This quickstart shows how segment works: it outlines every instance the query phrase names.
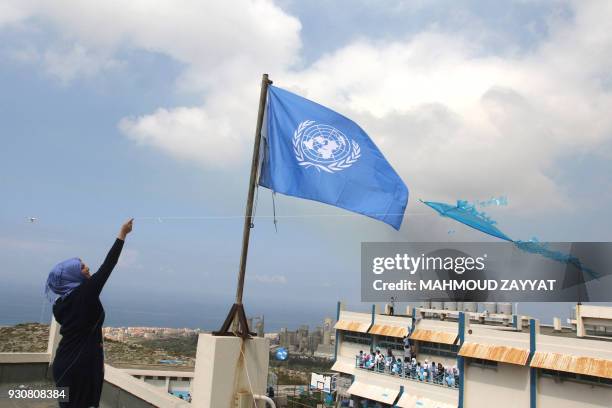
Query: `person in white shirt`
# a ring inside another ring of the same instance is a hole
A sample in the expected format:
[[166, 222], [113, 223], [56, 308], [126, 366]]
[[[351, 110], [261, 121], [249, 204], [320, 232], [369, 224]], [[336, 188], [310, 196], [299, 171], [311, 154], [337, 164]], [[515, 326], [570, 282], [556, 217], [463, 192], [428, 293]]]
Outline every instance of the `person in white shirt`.
[[405, 336], [403, 340], [404, 348], [404, 359], [406, 362], [410, 361], [411, 357], [411, 350], [410, 341], [408, 337], [409, 336]]

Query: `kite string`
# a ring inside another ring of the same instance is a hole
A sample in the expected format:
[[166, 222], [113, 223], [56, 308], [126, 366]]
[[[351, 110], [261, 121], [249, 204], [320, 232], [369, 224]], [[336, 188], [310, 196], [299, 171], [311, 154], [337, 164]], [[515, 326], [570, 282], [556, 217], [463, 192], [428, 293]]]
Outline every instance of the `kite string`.
[[[137, 216], [133, 218], [136, 220], [158, 220], [156, 221], [165, 220], [211, 220], [234, 219], [243, 219], [246, 215], [207, 215], [205, 216]], [[365, 216], [361, 214], [297, 214], [283, 215], [273, 214], [271, 215], [252, 215], [251, 218], [270, 218], [274, 219], [287, 218], [336, 218], [359, 217]], [[400, 213], [394, 214], [385, 214], [383, 213], [369, 214], [373, 216], [383, 216], [422, 215], [429, 214], [429, 212], [407, 212], [404, 214]]]

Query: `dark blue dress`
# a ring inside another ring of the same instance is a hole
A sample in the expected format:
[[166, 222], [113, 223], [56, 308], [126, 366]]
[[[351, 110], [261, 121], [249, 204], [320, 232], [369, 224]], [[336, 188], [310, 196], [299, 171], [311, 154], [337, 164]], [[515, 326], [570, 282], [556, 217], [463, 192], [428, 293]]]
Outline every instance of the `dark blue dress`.
[[98, 407], [104, 378], [104, 363], [102, 329], [105, 313], [99, 298], [100, 293], [118, 260], [123, 246], [124, 240], [117, 239], [105, 259], [98, 271], [65, 298], [57, 300], [53, 307], [53, 313], [56, 319], [61, 326], [60, 332], [62, 338], [59, 344], [53, 364], [53, 373], [55, 382], [58, 387], [69, 387], [69, 402], [60, 404], [60, 408], [81, 408]]

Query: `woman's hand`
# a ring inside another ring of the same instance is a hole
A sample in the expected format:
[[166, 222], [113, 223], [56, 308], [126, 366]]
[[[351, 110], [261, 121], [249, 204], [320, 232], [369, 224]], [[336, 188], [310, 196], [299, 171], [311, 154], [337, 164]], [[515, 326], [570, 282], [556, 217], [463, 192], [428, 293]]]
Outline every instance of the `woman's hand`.
[[132, 218], [122, 225], [119, 233], [118, 236], [119, 239], [124, 240], [129, 233], [131, 233], [133, 226], [133, 218]]

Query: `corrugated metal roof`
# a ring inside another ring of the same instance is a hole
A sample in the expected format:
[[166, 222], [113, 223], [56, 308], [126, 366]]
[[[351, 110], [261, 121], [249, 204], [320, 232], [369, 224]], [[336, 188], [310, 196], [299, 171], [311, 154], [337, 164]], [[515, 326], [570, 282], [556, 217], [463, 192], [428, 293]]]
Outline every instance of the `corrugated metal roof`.
[[344, 330], [356, 332], [367, 333], [370, 324], [354, 321], [344, 320], [340, 320], [335, 324], [334, 328]]
[[529, 355], [529, 350], [507, 346], [465, 342], [462, 346], [458, 353], [460, 356], [500, 362], [521, 365], [526, 365]]
[[454, 333], [445, 332], [429, 330], [420, 329], [416, 329], [412, 334], [410, 338], [414, 340], [426, 341], [430, 342], [448, 344], [453, 344], [457, 341], [458, 334]]
[[380, 386], [359, 381], [354, 381], [347, 391], [347, 394], [354, 395], [376, 401], [382, 402], [390, 405], [394, 403], [399, 393], [399, 386], [396, 388], [388, 388]]
[[418, 395], [414, 395], [409, 392], [404, 391], [395, 405], [401, 408], [412, 408], [416, 407], [425, 408], [453, 408], [457, 407], [457, 403], [452, 404], [438, 401]]
[[337, 360], [331, 368], [332, 371], [342, 372], [343, 373], [352, 375], [354, 374], [355, 366], [354, 364], [346, 363], [348, 362]]
[[404, 327], [394, 326], [388, 325], [375, 324], [370, 328], [369, 333], [379, 335], [394, 337], [402, 338], [408, 335], [408, 327]]
[[573, 373], [612, 379], [612, 360], [602, 359], [549, 352], [536, 351], [530, 365], [533, 367]]

